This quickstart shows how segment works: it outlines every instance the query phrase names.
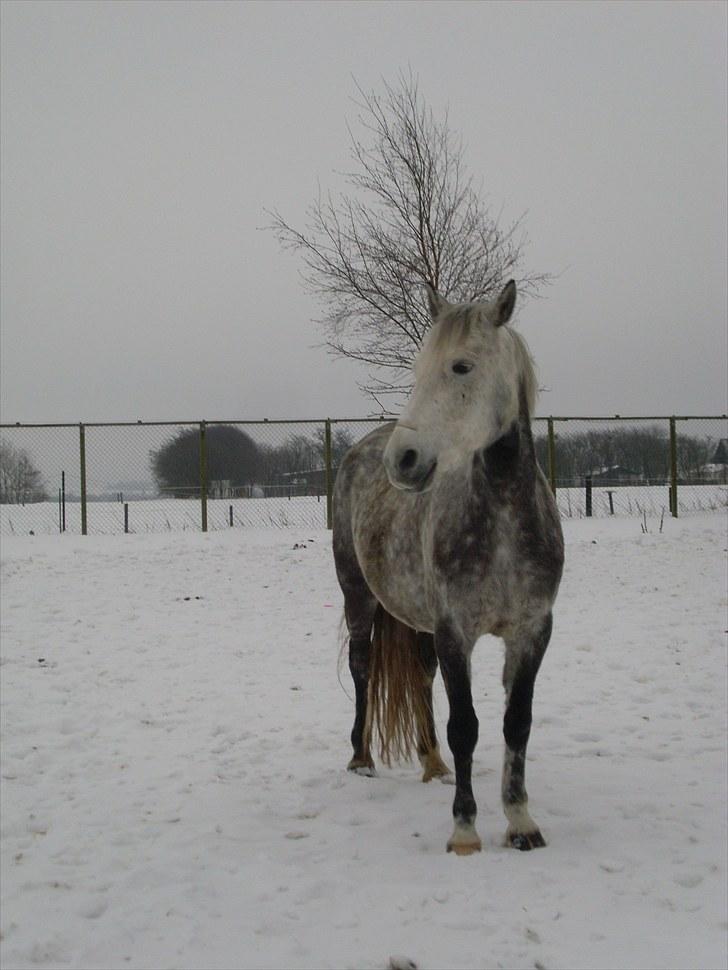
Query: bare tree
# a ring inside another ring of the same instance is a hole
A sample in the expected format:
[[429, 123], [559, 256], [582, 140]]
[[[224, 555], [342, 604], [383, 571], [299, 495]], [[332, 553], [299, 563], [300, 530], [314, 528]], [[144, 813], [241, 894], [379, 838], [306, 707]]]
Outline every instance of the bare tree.
[[40, 471], [36, 468], [27, 452], [14, 446], [11, 442], [0, 438], [0, 503], [7, 504], [22, 504], [47, 500], [47, 494], [44, 487]]
[[305, 229], [294, 229], [277, 210], [269, 214], [279, 243], [302, 254], [306, 287], [319, 297], [326, 310], [322, 320], [328, 349], [335, 355], [355, 359], [373, 368], [362, 388], [385, 411], [381, 395], [398, 395], [409, 389], [406, 373], [431, 321], [423, 295], [425, 283], [454, 302], [490, 297], [508, 277], [516, 277], [521, 292], [534, 294], [549, 278], [544, 274], [526, 274], [520, 270], [525, 242], [521, 219], [503, 230], [484, 204], [464, 166], [462, 144], [451, 132], [446, 115], [440, 122], [422, 98], [416, 78], [401, 75], [396, 87], [385, 83], [382, 94], [364, 92], [357, 84], [360, 136], [349, 130], [355, 170], [345, 175], [351, 194], [320, 196], [308, 209]]

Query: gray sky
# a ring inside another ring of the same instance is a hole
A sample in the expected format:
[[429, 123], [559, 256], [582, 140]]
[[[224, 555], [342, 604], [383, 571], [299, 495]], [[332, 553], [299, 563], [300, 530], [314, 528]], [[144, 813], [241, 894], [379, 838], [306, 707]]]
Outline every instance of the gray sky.
[[726, 86], [726, 3], [710, 3], [308, 3], [69, 3], [57, 0], [2, 4], [2, 421], [360, 416], [373, 407], [357, 390], [358, 367], [327, 356], [314, 323], [319, 308], [300, 283], [297, 257], [280, 251], [271, 233], [261, 231], [267, 206], [298, 225], [318, 186], [336, 188], [348, 163], [347, 119], [355, 119], [353, 75], [367, 90], [410, 66], [435, 111], [449, 107], [451, 125], [464, 139], [468, 166], [505, 222], [526, 211], [528, 269], [558, 274], [543, 299], [524, 306], [518, 323], [536, 358], [543, 386], [538, 414], [715, 413], [726, 409]]

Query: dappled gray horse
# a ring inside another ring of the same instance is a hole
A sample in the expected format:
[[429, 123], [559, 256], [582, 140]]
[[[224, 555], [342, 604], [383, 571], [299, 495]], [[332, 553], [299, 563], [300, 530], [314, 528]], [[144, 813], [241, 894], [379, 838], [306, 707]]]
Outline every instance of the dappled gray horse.
[[349, 451], [340, 466], [334, 490], [333, 547], [337, 574], [344, 596], [356, 706], [350, 770], [374, 775], [371, 747], [373, 728], [379, 732], [381, 757], [386, 761], [418, 752], [426, 780], [450, 774], [439, 753], [432, 711], [432, 681], [439, 663], [449, 700], [448, 740], [455, 762], [454, 830], [446, 848], [466, 855], [482, 848], [475, 826], [476, 806], [471, 783], [472, 756], [478, 738], [478, 720], [473, 708], [470, 678], [471, 652], [482, 634], [501, 636], [505, 643], [505, 749], [501, 796], [508, 823], [506, 842], [524, 851], [546, 843], [529, 813], [524, 774], [535, 678], [552, 632], [552, 610], [563, 568], [563, 541], [556, 503], [536, 461], [530, 423], [537, 387], [531, 358], [523, 339], [507, 325], [514, 307], [517, 287], [510, 280], [495, 301], [453, 305], [428, 289], [433, 324], [415, 363], [415, 383], [411, 398], [399, 421], [377, 428]]

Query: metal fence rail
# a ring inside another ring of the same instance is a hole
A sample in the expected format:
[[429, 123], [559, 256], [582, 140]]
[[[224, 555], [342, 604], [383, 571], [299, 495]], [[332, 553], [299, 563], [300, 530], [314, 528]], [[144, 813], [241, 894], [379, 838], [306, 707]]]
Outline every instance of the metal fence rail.
[[[149, 533], [190, 530], [203, 531], [242, 527], [319, 528], [331, 525], [331, 495], [338, 465], [347, 449], [384, 419], [314, 419], [306, 420], [131, 422], [64, 424], [0, 424], [0, 534], [76, 533], [80, 534]], [[562, 517], [682, 514], [728, 507], [728, 416], [582, 417], [544, 417], [534, 419], [533, 429], [538, 459], [552, 485]]]

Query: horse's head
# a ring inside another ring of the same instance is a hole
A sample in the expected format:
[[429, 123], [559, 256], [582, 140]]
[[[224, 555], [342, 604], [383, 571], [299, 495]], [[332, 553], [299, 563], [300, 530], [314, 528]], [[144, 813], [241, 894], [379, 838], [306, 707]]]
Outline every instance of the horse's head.
[[396, 488], [420, 492], [430, 487], [436, 470], [451, 467], [491, 444], [504, 434], [518, 418], [520, 386], [524, 387], [529, 413], [534, 407], [536, 384], [531, 358], [522, 338], [506, 325], [513, 314], [517, 288], [511, 279], [495, 300], [452, 305], [428, 287], [428, 296], [433, 324], [414, 364], [415, 383], [411, 396], [393, 431], [384, 453], [384, 463], [390, 481]]

